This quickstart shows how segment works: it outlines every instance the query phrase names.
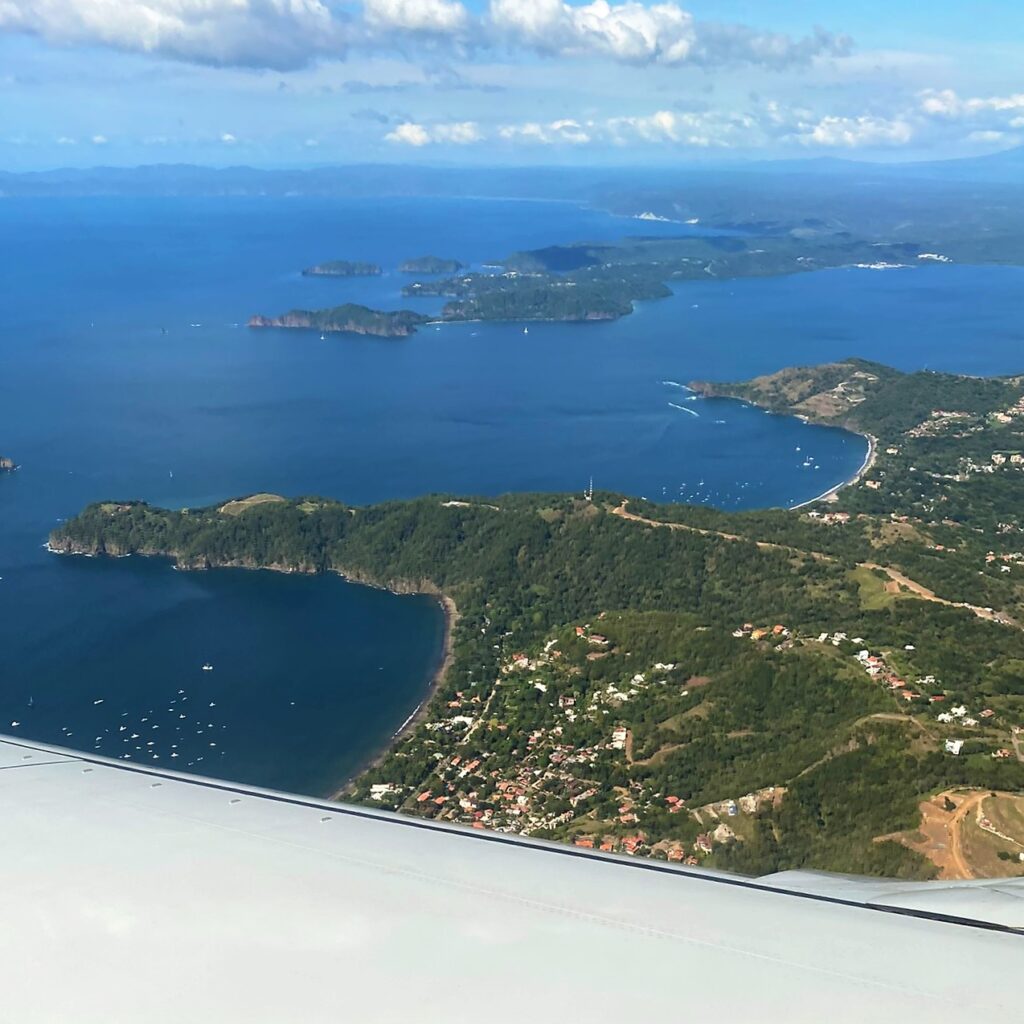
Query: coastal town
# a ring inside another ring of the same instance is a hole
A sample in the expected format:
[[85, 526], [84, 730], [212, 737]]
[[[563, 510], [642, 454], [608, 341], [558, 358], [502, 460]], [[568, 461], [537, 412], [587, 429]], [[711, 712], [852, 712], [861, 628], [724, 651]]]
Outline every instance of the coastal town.
[[[595, 660], [612, 652], [609, 637], [583, 623], [561, 638], [552, 638], [534, 655], [515, 650], [502, 660], [499, 675], [485, 694], [457, 690], [443, 718], [426, 722], [424, 728], [438, 748], [435, 767], [425, 787], [409, 789], [390, 783], [371, 784], [367, 795], [379, 804], [413, 811], [421, 816], [509, 833], [565, 837], [581, 848], [656, 857], [694, 865], [713, 851], [715, 845], [736, 841], [737, 833], [728, 823], [779, 801], [786, 790], [775, 785], [692, 808], [679, 794], [656, 792], [630, 781], [608, 793], [603, 780], [613, 768], [635, 763], [627, 705], [654, 689], [672, 689], [687, 697], [687, 687], [701, 688], [708, 680], [687, 679], [682, 665], [659, 662], [621, 681], [584, 694], [575, 673], [563, 655], [563, 646], [583, 647], [584, 657]], [[537, 725], [526, 734], [511, 763], [495, 751], [509, 731], [500, 711], [523, 706], [524, 698], [535, 705]], [[581, 731], [593, 739], [581, 743]]]
[[[614, 643], [602, 630], [603, 613], [594, 624], [582, 623], [550, 639], [536, 652], [513, 650], [502, 658], [498, 677], [489, 685], [457, 690], [440, 715], [423, 725], [433, 767], [428, 776], [412, 787], [389, 782], [370, 783], [365, 795], [374, 803], [432, 819], [501, 832], [564, 839], [582, 848], [656, 858], [693, 865], [704, 862], [719, 848], [743, 841], [760, 811], [781, 806], [787, 791], [786, 780], [770, 780], [759, 788], [695, 805], [682, 793], [661, 791], [630, 777], [630, 767], [662, 758], [670, 746], [641, 759], [636, 756], [633, 709], [661, 691], [684, 699], [712, 683], [712, 679], [692, 677], [684, 665], [660, 661], [600, 687], [585, 687], [577, 669], [581, 655], [589, 663], [616, 653]], [[869, 717], [911, 724], [925, 740], [951, 757], [980, 753], [994, 760], [1024, 759], [1024, 729], [976, 697], [960, 701], [933, 675], [913, 674], [914, 644], [896, 650], [873, 649], [864, 638], [839, 630], [804, 636], [782, 623], [759, 625], [748, 622], [737, 625], [730, 638], [773, 653], [825, 647], [863, 673], [864, 681], [886, 696], [886, 708]], [[528, 706], [531, 726], [509, 750], [511, 722], [522, 722]]]

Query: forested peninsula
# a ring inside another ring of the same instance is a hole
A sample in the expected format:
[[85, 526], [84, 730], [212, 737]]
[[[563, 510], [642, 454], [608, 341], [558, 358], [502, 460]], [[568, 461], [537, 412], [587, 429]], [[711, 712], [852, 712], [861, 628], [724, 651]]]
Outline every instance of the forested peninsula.
[[[903, 269], [950, 261], [930, 240], [889, 242], [851, 236], [848, 232], [804, 227], [766, 233], [668, 237], [635, 236], [616, 242], [582, 242], [517, 252], [494, 262], [494, 273], [464, 272], [460, 262], [430, 256], [404, 262], [399, 269], [404, 273], [430, 275], [427, 280], [412, 281], [401, 289], [405, 297], [442, 297], [449, 300], [434, 319], [455, 322], [467, 320], [577, 322], [612, 320], [632, 314], [635, 302], [669, 297], [672, 283], [689, 280], [729, 279], [802, 273], [830, 268]], [[291, 314], [278, 318], [253, 317], [252, 326], [307, 326]], [[305, 314], [311, 318], [334, 312], [326, 309]], [[378, 318], [401, 316], [397, 313], [376, 312]]]
[[351, 784], [349, 797], [423, 816], [614, 850], [758, 873], [796, 866], [926, 878], [936, 870], [915, 838], [922, 802], [960, 785], [1010, 792], [1024, 789], [1024, 763], [1016, 728], [1024, 719], [1024, 377], [983, 381], [954, 375], [910, 374], [854, 360], [704, 390], [856, 426], [878, 438], [879, 461], [836, 501], [800, 511], [726, 513], [704, 507], [658, 505], [617, 495], [510, 495], [488, 500], [434, 496], [357, 508], [333, 500], [260, 495], [215, 507], [172, 512], [135, 502], [97, 503], [53, 532], [50, 547], [59, 553], [166, 556], [185, 569], [241, 565], [307, 573], [333, 571], [372, 585], [448, 595], [459, 607], [451, 663], [420, 720], [381, 761]]

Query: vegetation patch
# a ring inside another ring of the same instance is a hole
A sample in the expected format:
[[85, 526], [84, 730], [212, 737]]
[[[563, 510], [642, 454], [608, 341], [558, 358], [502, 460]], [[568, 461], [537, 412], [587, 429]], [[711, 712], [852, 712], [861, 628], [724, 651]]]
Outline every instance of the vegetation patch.
[[230, 501], [221, 506], [218, 511], [222, 514], [236, 516], [256, 506], [269, 503], [281, 503], [287, 500], [281, 496], [268, 493], [261, 493]]

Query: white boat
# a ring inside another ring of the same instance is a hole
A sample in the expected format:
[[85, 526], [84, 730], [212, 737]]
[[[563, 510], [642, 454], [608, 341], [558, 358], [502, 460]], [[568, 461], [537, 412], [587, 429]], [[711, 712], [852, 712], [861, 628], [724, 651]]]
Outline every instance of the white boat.
[[201, 669], [205, 672], [213, 671], [214, 666], [209, 663], [204, 663]]
[[524, 327], [523, 329], [523, 333], [524, 335], [529, 333], [528, 327]]

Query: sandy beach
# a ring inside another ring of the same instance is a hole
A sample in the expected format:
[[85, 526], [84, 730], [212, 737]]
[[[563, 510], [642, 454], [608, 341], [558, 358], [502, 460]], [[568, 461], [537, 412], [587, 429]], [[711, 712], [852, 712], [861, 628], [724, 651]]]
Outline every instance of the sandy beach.
[[444, 614], [445, 621], [442, 659], [431, 679], [429, 690], [420, 703], [392, 736], [388, 744], [366, 763], [362, 765], [326, 797], [331, 800], [340, 800], [351, 791], [354, 783], [364, 773], [380, 764], [404, 737], [427, 718], [431, 703], [454, 660], [454, 633], [459, 617], [458, 609], [453, 599], [444, 594], [435, 594]]
[[868, 449], [863, 462], [854, 476], [830, 488], [818, 496], [789, 507], [791, 511], [798, 510], [821, 501], [834, 500], [840, 490], [856, 484], [870, 471], [876, 460], [878, 443], [876, 438], [869, 434], [860, 434], [868, 441]]

